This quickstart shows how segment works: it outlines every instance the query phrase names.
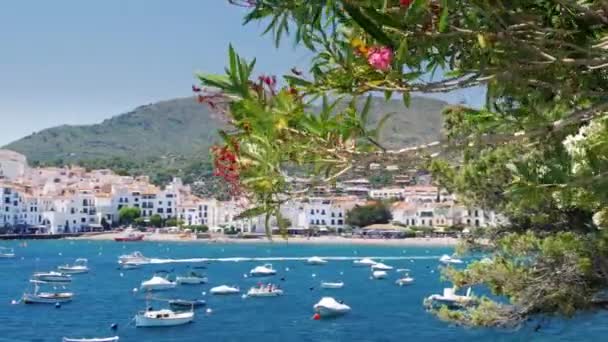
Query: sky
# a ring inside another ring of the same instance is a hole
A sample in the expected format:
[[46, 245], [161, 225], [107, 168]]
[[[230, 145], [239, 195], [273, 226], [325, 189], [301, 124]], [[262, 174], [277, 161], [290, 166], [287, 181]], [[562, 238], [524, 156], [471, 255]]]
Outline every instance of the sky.
[[[222, 73], [227, 60], [227, 48], [231, 42], [239, 53], [248, 58], [257, 57], [257, 68], [260, 73], [282, 75], [295, 66], [305, 70], [311, 53], [288, 42], [275, 49], [271, 36], [262, 36], [263, 26], [256, 24], [242, 25], [243, 9], [227, 4], [227, 0], [87, 0], [55, 0], [51, 1], [29, 0], [4, 0], [0, 12], [0, 146], [43, 129], [64, 124], [91, 124], [131, 110], [141, 105], [177, 97], [189, 96], [196, 72]], [[482, 96], [478, 90], [438, 96], [450, 102], [479, 103]]]

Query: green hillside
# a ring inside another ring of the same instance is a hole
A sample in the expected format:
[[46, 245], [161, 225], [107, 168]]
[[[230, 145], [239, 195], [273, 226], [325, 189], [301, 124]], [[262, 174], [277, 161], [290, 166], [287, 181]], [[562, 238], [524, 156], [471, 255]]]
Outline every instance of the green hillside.
[[[122, 114], [94, 125], [70, 126], [65, 125], [47, 129], [23, 138], [4, 147], [25, 154], [31, 163], [45, 165], [78, 164], [91, 168], [111, 168], [118, 172], [126, 174], [149, 174], [156, 183], [164, 183], [175, 175], [183, 177], [189, 183], [204, 182], [209, 189], [209, 147], [219, 140], [217, 130], [225, 126], [220, 116], [209, 111], [208, 107], [198, 104], [194, 98], [180, 98], [139, 107], [128, 113]], [[372, 126], [386, 113], [392, 112], [396, 113], [385, 125], [380, 140], [386, 147], [402, 147], [436, 140], [440, 136], [441, 124], [441, 112], [447, 103], [437, 100], [418, 97], [413, 97], [409, 108], [405, 108], [400, 100], [392, 100], [387, 102], [379, 98], [374, 99], [370, 119]]]

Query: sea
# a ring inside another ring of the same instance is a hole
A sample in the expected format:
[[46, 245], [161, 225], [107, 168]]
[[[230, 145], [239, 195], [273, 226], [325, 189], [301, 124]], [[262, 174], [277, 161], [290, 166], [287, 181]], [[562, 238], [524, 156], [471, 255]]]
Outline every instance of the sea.
[[[134, 242], [52, 240], [1, 242], [0, 246], [14, 247], [17, 255], [14, 259], [0, 259], [0, 341], [61, 341], [63, 337], [80, 338], [119, 336], [121, 341], [234, 341], [289, 342], [378, 341], [601, 341], [608, 336], [608, 312], [600, 312], [580, 314], [570, 319], [551, 317], [536, 318], [516, 329], [468, 328], [443, 322], [425, 311], [422, 304], [424, 298], [451, 285], [441, 281], [438, 259], [441, 255], [454, 252], [449, 248], [433, 247], [394, 247], [339, 245], [257, 244], [225, 244]], [[37, 271], [51, 271], [59, 265], [73, 262], [77, 258], [88, 258], [90, 270], [88, 274], [76, 275], [69, 289], [75, 293], [74, 301], [57, 307], [48, 304], [26, 305], [18, 301], [28, 287], [31, 274]], [[196, 311], [195, 322], [183, 326], [159, 328], [135, 328], [133, 316], [148, 305], [156, 309], [166, 307], [165, 299], [206, 299], [207, 306]], [[135, 289], [156, 272], [165, 271], [173, 276], [190, 272], [197, 266], [205, 266], [195, 271], [207, 274], [210, 283], [202, 285], [183, 285], [171, 290], [153, 293], [156, 300], [147, 303], [146, 296]], [[243, 293], [260, 282], [279, 284], [286, 294], [270, 298], [244, 298], [240, 295], [214, 296], [209, 294], [209, 288], [223, 284], [239, 286]], [[348, 304], [353, 310], [344, 316], [331, 319], [313, 320], [313, 305], [326, 295]], [[369, 269], [353, 267], [353, 258], [372, 257], [394, 267], [386, 280], [371, 280]], [[134, 270], [118, 269], [117, 257], [137, 250], [156, 262]], [[247, 276], [251, 268], [270, 262], [278, 272], [275, 276], [261, 279]], [[395, 269], [407, 269], [416, 282], [411, 285], [401, 287], [394, 284], [399, 274]], [[328, 257], [329, 262], [322, 266], [306, 265], [305, 260], [312, 256]], [[343, 289], [321, 289], [321, 281], [345, 282]], [[113, 324], [117, 325], [117, 330], [110, 330]]]

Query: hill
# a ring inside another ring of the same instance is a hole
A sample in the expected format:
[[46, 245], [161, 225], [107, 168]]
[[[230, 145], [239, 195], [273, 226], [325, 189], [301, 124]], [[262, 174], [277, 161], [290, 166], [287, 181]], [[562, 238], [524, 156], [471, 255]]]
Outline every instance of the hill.
[[[30, 161], [45, 163], [59, 161], [67, 163], [96, 159], [125, 158], [136, 161], [184, 156], [188, 157], [194, 154], [205, 155], [210, 146], [218, 140], [217, 130], [224, 126], [220, 118], [205, 106], [199, 104], [192, 98], [181, 98], [142, 106], [128, 113], [123, 114], [93, 125], [73, 126], [65, 125], [43, 130], [11, 143], [4, 147], [25, 154]], [[386, 102], [380, 98], [374, 99], [371, 122], [375, 124], [384, 113], [393, 112], [397, 113], [387, 123], [383, 131], [381, 141], [390, 147], [405, 146], [436, 140], [440, 133], [441, 125], [441, 110], [446, 106], [445, 102], [427, 98], [413, 97], [409, 108], [404, 108], [400, 101], [394, 100]]]

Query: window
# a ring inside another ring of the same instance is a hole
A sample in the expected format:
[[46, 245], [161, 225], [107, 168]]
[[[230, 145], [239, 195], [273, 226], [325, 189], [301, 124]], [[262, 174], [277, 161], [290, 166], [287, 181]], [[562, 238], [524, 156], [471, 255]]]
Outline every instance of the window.
[[161, 201], [159, 201], [158, 204], [161, 205], [164, 203]]
[[86, 221], [86, 219], [85, 218], [81, 218], [81, 223], [85, 223]]
[[134, 202], [138, 202], [139, 200], [139, 198], [134, 198]]
[[172, 202], [170, 201], [168, 201], [167, 204], [167, 206], [171, 207], [172, 206]]
[[326, 213], [324, 209], [321, 211], [322, 216], [323, 215], [326, 215]]
[[331, 225], [335, 225], [335, 221], [333, 218], [331, 221]]
[[164, 212], [163, 208], [157, 208], [157, 213], [161, 214], [162, 213]]
[[73, 214], [75, 213], [75, 209], [73, 208], [71, 208], [70, 213]]
[[422, 218], [421, 223], [424, 227], [425, 223], [425, 220], [423, 219]]
[[206, 205], [203, 206], [203, 207], [206, 212], [208, 210], [208, 206]]
[[340, 212], [338, 215], [338, 217], [342, 217], [344, 215]]
[[338, 225], [343, 225], [343, 220], [339, 219], [340, 220], [337, 220]]
[[88, 202], [87, 199], [83, 199], [82, 206], [88, 206]]
[[480, 226], [480, 221], [479, 220], [475, 220], [475, 226], [478, 227]]
[[325, 225], [326, 223], [327, 222], [323, 219], [322, 221], [321, 219], [322, 224]]
[[[314, 215], [314, 211], [312, 208], [310, 211], [311, 216], [312, 215]], [[7, 209], [7, 211], [8, 211], [8, 210]]]
[[478, 210], [475, 210], [475, 217], [479, 217], [479, 215]]
[[334, 216], [335, 218], [335, 214], [333, 211], [331, 214], [332, 219]]
[[[167, 208], [166, 213], [167, 211], [167, 215], [168, 214], [172, 213], [172, 208]], [[205, 215], [206, 217], [206, 212]]]

